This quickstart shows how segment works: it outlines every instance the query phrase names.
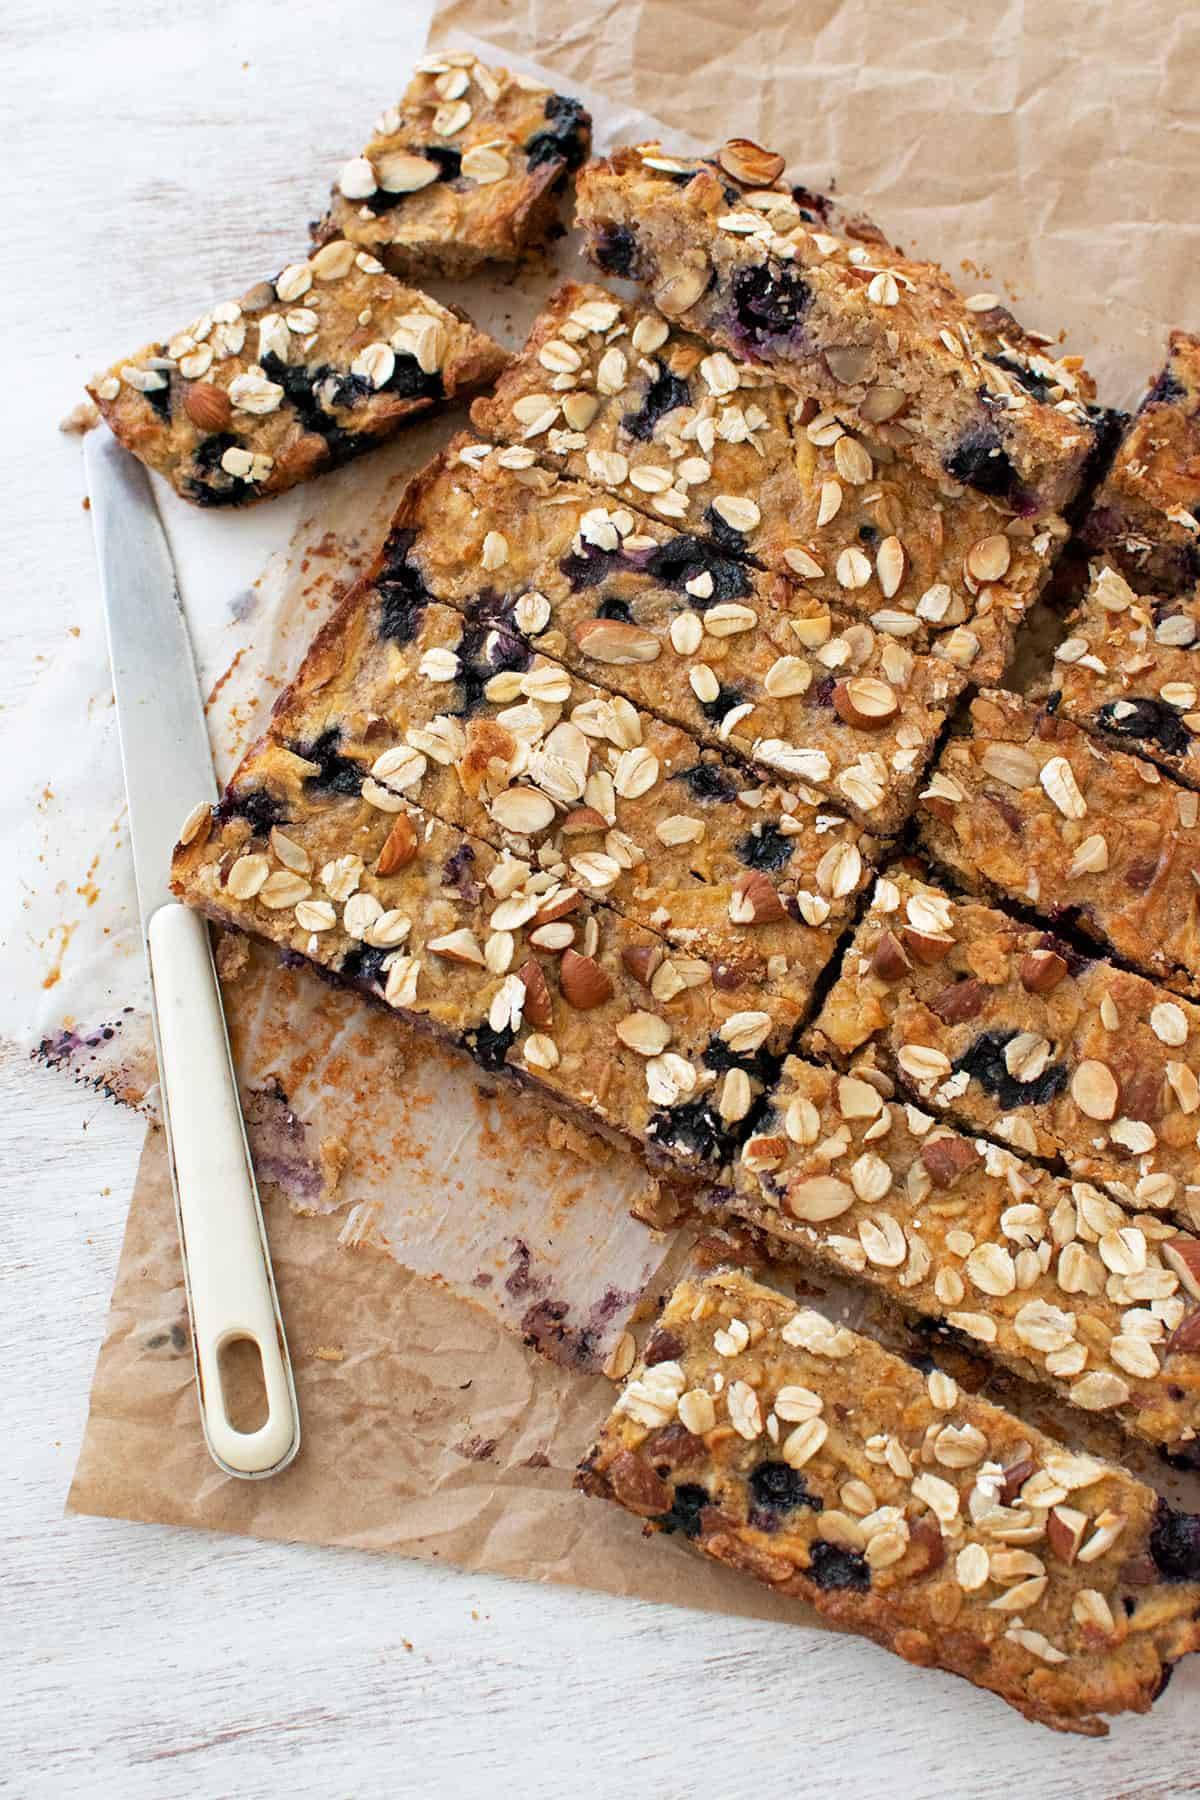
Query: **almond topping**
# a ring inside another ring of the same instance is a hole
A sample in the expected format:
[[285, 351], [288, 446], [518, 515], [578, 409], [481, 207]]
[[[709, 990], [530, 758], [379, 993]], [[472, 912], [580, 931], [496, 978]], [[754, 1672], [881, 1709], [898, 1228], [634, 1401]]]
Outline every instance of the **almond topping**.
[[605, 1003], [613, 994], [613, 985], [607, 973], [590, 957], [581, 955], [568, 947], [563, 953], [559, 974], [560, 984], [564, 997], [573, 1008], [580, 1011], [590, 1010]]
[[379, 877], [388, 877], [408, 866], [414, 859], [417, 853], [418, 843], [416, 830], [410, 817], [403, 813], [396, 816], [392, 827], [381, 849], [375, 871]]

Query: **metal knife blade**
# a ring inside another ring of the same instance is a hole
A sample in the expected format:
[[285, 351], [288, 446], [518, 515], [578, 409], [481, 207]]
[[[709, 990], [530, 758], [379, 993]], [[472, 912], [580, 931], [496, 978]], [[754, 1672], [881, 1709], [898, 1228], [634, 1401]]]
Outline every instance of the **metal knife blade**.
[[[126, 783], [135, 874], [150, 980], [161, 1095], [190, 1316], [202, 1427], [211, 1456], [227, 1474], [258, 1479], [286, 1469], [299, 1449], [300, 1429], [295, 1390], [206, 921], [174, 900], [167, 883], [180, 824], [197, 804], [217, 797], [210, 748], [175, 572], [147, 477], [138, 462], [99, 432], [84, 443]], [[226, 1386], [227, 1353], [234, 1343], [256, 1348], [266, 1416], [252, 1429], [235, 1422], [232, 1386]]]
[[173, 564], [148, 479], [143, 467], [103, 431], [88, 434], [84, 446], [125, 777], [136, 882], [143, 932], [153, 912], [171, 898], [168, 886], [171, 857], [182, 822], [197, 803], [215, 801], [217, 790], [192, 651]]

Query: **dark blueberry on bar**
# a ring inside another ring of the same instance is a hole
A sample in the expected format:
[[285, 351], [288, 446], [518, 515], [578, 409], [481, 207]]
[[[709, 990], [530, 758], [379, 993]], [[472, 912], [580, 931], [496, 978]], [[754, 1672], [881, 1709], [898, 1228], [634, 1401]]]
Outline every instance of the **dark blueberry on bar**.
[[698, 1162], [719, 1162], [728, 1154], [729, 1142], [726, 1127], [707, 1099], [702, 1097], [668, 1108], [661, 1109], [652, 1116], [647, 1127], [647, 1136], [650, 1141], [679, 1156]]
[[818, 1586], [825, 1590], [848, 1590], [867, 1592], [871, 1585], [871, 1571], [863, 1553], [817, 1539], [810, 1546], [809, 1578]]
[[286, 822], [287, 815], [276, 797], [264, 786], [239, 791], [231, 788], [223, 795], [216, 809], [216, 819], [223, 825], [236, 816], [248, 820], [256, 835], [264, 836], [275, 826]]
[[798, 346], [803, 337], [802, 322], [811, 302], [811, 290], [800, 275], [785, 268], [768, 265], [745, 265], [736, 269], [732, 277], [733, 315], [730, 332], [738, 348], [750, 357], [764, 349]]
[[463, 1033], [460, 1041], [471, 1056], [484, 1070], [495, 1073], [504, 1067], [507, 1053], [515, 1038], [515, 1031], [510, 1025], [496, 1031], [486, 1020], [478, 1026]]
[[719, 1075], [736, 1068], [759, 1080], [764, 1086], [769, 1086], [778, 1072], [778, 1061], [764, 1045], [755, 1050], [738, 1054], [719, 1035], [712, 1035], [709, 1040], [702, 1059], [706, 1067]]
[[685, 379], [676, 376], [660, 361], [656, 359], [657, 372], [647, 389], [639, 410], [625, 414], [622, 419], [622, 428], [640, 441], [650, 441], [658, 421], [674, 410], [691, 405], [691, 392], [689, 384]]
[[191, 470], [185, 482], [187, 498], [204, 507], [237, 506], [254, 497], [251, 484], [236, 480], [223, 469], [221, 459], [229, 448], [240, 447], [240, 439], [227, 431], [207, 436], [198, 443], [191, 456]]
[[[431, 145], [420, 148], [416, 153], [424, 160], [439, 167], [436, 182], [453, 182], [459, 179], [461, 174], [461, 153], [451, 148]], [[392, 192], [379, 187], [363, 203], [374, 215], [378, 216], [403, 202], [408, 196], [406, 192]]]
[[745, 534], [731, 524], [710, 505], [704, 513], [704, 523], [718, 547], [732, 557], [741, 558], [747, 556]]
[[750, 868], [770, 872], [779, 872], [788, 866], [793, 853], [794, 841], [771, 822], [756, 827], [736, 845], [736, 853], [739, 859]]
[[304, 787], [321, 789], [343, 796], [359, 795], [366, 770], [355, 760], [342, 755], [339, 749], [342, 734], [337, 727], [331, 727], [309, 744], [295, 744], [291, 746], [295, 754], [317, 766], [317, 772], [305, 779]]
[[406, 645], [416, 639], [424, 607], [431, 599], [420, 572], [407, 559], [417, 533], [411, 529], [395, 529], [389, 535], [383, 550], [383, 570], [375, 585], [380, 603], [379, 634], [383, 639]]
[[704, 1487], [696, 1483], [687, 1482], [679, 1485], [673, 1491], [671, 1508], [667, 1513], [657, 1516], [655, 1522], [665, 1532], [681, 1531], [686, 1538], [693, 1539], [698, 1538], [701, 1528], [701, 1516], [704, 1509], [711, 1504], [711, 1497]]
[[530, 137], [525, 146], [528, 167], [532, 168], [549, 161], [561, 160], [567, 170], [577, 169], [586, 157], [591, 120], [580, 100], [553, 93], [546, 101], [544, 112], [549, 126]]
[[995, 498], [1006, 499], [1015, 505], [1024, 501], [1018, 478], [994, 425], [987, 421], [971, 429], [945, 461], [947, 471], [955, 481]]
[[1115, 735], [1157, 745], [1167, 754], [1183, 757], [1188, 755], [1192, 741], [1192, 735], [1175, 709], [1155, 697], [1123, 698], [1104, 704], [1097, 713], [1097, 723], [1100, 728]]
[[1153, 404], [1174, 404], [1186, 398], [1186, 389], [1173, 372], [1168, 363], [1160, 372], [1138, 408], [1139, 412]]
[[715, 723], [720, 723], [727, 713], [745, 703], [745, 695], [740, 689], [732, 685], [718, 684], [718, 695], [712, 701], [699, 701], [700, 709], [706, 718]]
[[162, 387], [144, 391], [143, 396], [165, 422], [170, 422], [172, 406], [172, 377], [169, 371], [164, 370], [167, 380]]
[[393, 373], [380, 389], [373, 391], [392, 392], [405, 399], [427, 398], [433, 400], [442, 399], [444, 392], [444, 383], [440, 371], [425, 372], [413, 354], [405, 352], [396, 355]]
[[608, 596], [601, 600], [596, 609], [596, 618], [615, 620], [628, 624], [634, 624], [632, 612], [628, 601], [616, 596]]
[[685, 782], [694, 799], [701, 802], [728, 802], [736, 799], [737, 789], [731, 780], [716, 764], [703, 762], [686, 769], [675, 772], [667, 778]]
[[473, 904], [477, 902], [482, 891], [479, 883], [474, 880], [471, 873], [475, 859], [474, 849], [468, 844], [462, 844], [445, 861], [442, 872], [442, 882], [444, 887], [456, 890], [467, 903]]
[[715, 603], [747, 597], [751, 591], [750, 577], [743, 566], [716, 551], [712, 543], [689, 534], [678, 534], [650, 552], [640, 564], [641, 568], [656, 581], [684, 592], [687, 583], [705, 572], [713, 578], [713, 593], [706, 597], [688, 595], [688, 604], [701, 612]]
[[389, 952], [385, 949], [358, 943], [347, 952], [343, 959], [338, 972], [345, 981], [370, 990], [382, 990], [385, 985], [384, 962]]
[[830, 197], [797, 184], [791, 189], [792, 198], [800, 209], [805, 221], [809, 223], [828, 223], [833, 201]]
[[1051, 1063], [1032, 1081], [1020, 1081], [1008, 1072], [1004, 1057], [1005, 1046], [1019, 1033], [1015, 1030], [992, 1030], [981, 1033], [952, 1066], [955, 1073], [967, 1071], [1005, 1111], [1023, 1106], [1047, 1104], [1066, 1088], [1069, 1071], [1064, 1063]]
[[878, 528], [865, 522], [858, 527], [857, 534], [860, 540], [869, 545], [874, 545], [878, 542], [880, 535]]
[[1200, 1581], [1200, 1515], [1179, 1512], [1160, 1499], [1150, 1538], [1150, 1552], [1156, 1567], [1167, 1581]]
[[607, 578], [621, 552], [608, 551], [585, 541], [578, 552], [571, 552], [562, 558], [559, 565], [561, 572], [576, 592], [599, 585]]
[[810, 1493], [803, 1475], [781, 1459], [759, 1463], [750, 1473], [748, 1480], [750, 1499], [748, 1523], [769, 1533], [776, 1530], [785, 1514], [799, 1507], [807, 1507], [817, 1512], [823, 1510], [823, 1499]]
[[601, 271], [618, 278], [637, 279], [639, 273], [640, 251], [636, 235], [630, 228], [622, 226], [606, 226], [594, 237], [590, 246], [590, 254]]

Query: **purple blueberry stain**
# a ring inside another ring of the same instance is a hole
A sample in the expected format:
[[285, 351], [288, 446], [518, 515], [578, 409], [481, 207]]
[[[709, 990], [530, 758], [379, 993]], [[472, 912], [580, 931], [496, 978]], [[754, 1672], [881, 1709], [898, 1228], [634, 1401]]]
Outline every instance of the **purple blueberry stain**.
[[786, 1514], [802, 1506], [819, 1513], [823, 1510], [824, 1500], [810, 1492], [803, 1474], [781, 1460], [770, 1460], [759, 1464], [751, 1471], [748, 1480], [750, 1499], [747, 1523], [770, 1534], [777, 1531]]
[[816, 1540], [810, 1546], [809, 1578], [819, 1587], [826, 1591], [845, 1590], [861, 1592], [869, 1591], [871, 1584], [871, 1571], [865, 1557], [861, 1552], [839, 1546], [831, 1542]]
[[992, 1030], [981, 1033], [951, 1065], [955, 1073], [966, 1071], [1006, 1111], [1019, 1107], [1047, 1105], [1066, 1088], [1069, 1072], [1064, 1063], [1051, 1063], [1033, 1080], [1021, 1081], [1009, 1073], [1004, 1058], [1005, 1047], [1020, 1033], [1015, 1030]]
[[803, 320], [812, 300], [811, 290], [801, 275], [792, 270], [767, 263], [746, 265], [735, 269], [731, 282], [733, 310], [729, 328], [731, 337], [741, 352], [752, 357], [763, 351], [800, 348], [804, 339]]

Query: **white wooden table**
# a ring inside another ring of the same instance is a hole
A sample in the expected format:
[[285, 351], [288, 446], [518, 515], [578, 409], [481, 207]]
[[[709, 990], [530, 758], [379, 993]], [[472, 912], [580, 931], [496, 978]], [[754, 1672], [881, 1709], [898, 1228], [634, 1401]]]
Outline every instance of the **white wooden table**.
[[[422, 1565], [61, 1517], [142, 1134], [137, 1119], [29, 1063], [18, 1020], [4, 1020], [0, 1083], [0, 1422], [3, 1428], [0, 1741], [0, 1793], [35, 1800], [228, 1796], [507, 1795], [733, 1796], [892, 1795], [1165, 1796], [1197, 1791], [1196, 1676], [1180, 1676], [1153, 1720], [1120, 1723], [1106, 1745], [1052, 1738], [957, 1682], [917, 1673], [856, 1641], [434, 1570]], [[7, 353], [0, 495], [7, 557], [3, 664], [6, 693], [29, 693], [72, 629], [100, 633], [90, 529], [82, 509], [78, 443], [54, 430], [86, 375], [155, 321], [189, 316], [196, 300], [283, 256], [358, 127], [399, 82], [388, 53], [421, 0], [364, 0], [335, 12], [316, 1], [10, 0], [2, 21]], [[52, 775], [55, 734], [87, 722], [45, 717], [45, 768]]]

